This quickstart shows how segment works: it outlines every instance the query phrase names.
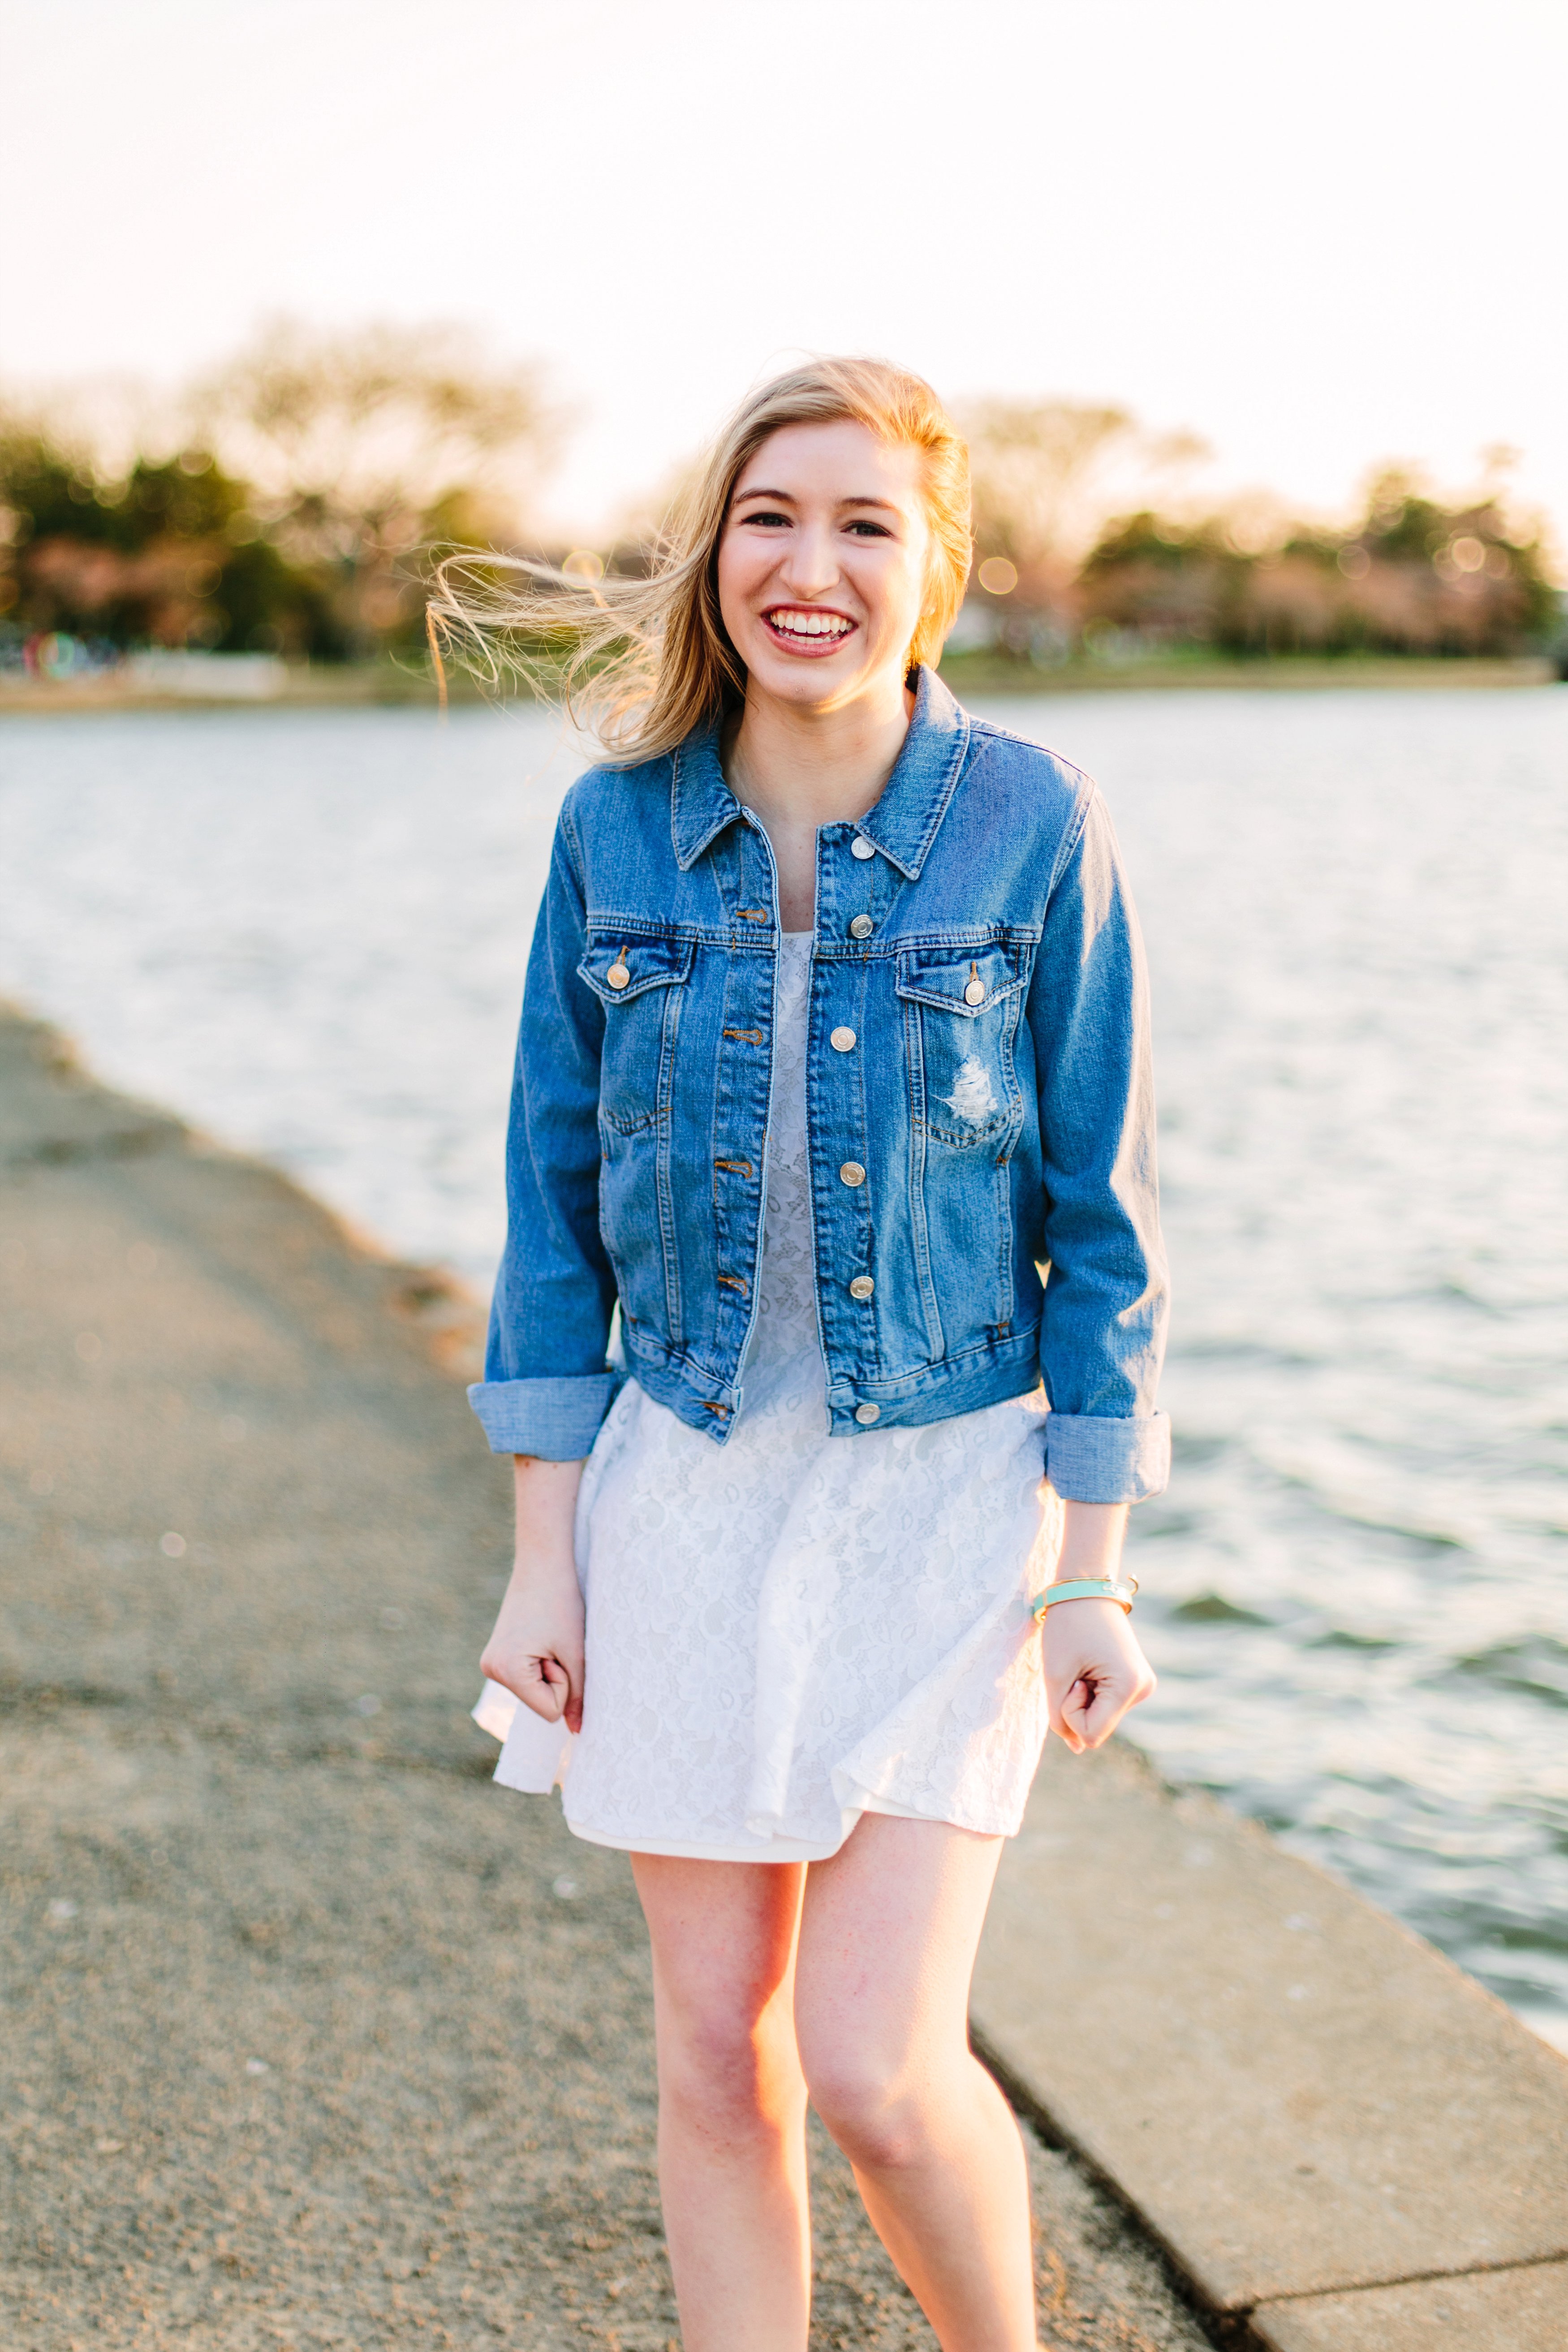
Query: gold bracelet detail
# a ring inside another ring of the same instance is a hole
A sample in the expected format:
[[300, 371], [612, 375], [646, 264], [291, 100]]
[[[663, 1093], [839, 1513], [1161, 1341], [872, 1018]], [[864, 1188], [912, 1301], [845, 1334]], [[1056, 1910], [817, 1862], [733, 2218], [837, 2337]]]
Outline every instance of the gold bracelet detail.
[[1124, 1580], [1064, 1580], [1050, 1585], [1032, 1605], [1034, 1622], [1042, 1622], [1050, 1607], [1061, 1601], [1087, 1598], [1108, 1599], [1116, 1602], [1129, 1614], [1138, 1588], [1137, 1579], [1129, 1576]]

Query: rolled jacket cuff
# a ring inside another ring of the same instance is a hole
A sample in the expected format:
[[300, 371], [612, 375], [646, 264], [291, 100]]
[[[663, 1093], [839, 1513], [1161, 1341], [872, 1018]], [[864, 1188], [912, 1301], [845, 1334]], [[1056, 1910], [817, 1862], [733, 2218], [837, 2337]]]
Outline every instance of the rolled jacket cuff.
[[1134, 1503], [1161, 1493], [1168, 1483], [1170, 1465], [1170, 1421], [1166, 1413], [1121, 1418], [1050, 1412], [1046, 1423], [1046, 1468], [1051, 1485], [1062, 1498], [1096, 1503]]
[[608, 1372], [585, 1376], [478, 1382], [468, 1386], [468, 1400], [484, 1428], [493, 1453], [524, 1454], [545, 1460], [573, 1461], [587, 1456], [622, 1381], [621, 1374]]

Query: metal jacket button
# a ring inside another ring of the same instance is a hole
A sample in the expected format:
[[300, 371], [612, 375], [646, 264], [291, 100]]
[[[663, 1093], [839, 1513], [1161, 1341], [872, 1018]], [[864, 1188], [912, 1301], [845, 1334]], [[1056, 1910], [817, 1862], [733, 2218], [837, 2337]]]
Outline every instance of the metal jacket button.
[[869, 860], [874, 856], [875, 853], [874, 845], [863, 836], [856, 835], [851, 843], [852, 856], [860, 860]]
[[847, 1053], [855, 1047], [857, 1041], [856, 1032], [849, 1026], [839, 1026], [831, 1031], [830, 1042], [834, 1050], [840, 1053]]
[[875, 1423], [880, 1417], [880, 1406], [874, 1402], [867, 1402], [857, 1406], [854, 1411], [854, 1419], [860, 1424], [868, 1426]]
[[607, 983], [614, 990], [622, 990], [629, 984], [630, 975], [629, 970], [623, 962], [619, 961], [610, 967], [606, 974]]
[[971, 1006], [977, 1005], [984, 1002], [987, 992], [985, 984], [977, 978], [969, 982], [966, 986], [964, 992], [965, 1002]]
[[852, 1160], [841, 1164], [839, 1171], [841, 1181], [849, 1188], [857, 1188], [865, 1182], [866, 1171], [862, 1165]]
[[862, 1275], [852, 1278], [848, 1286], [850, 1296], [856, 1300], [867, 1300], [873, 1295], [874, 1280], [869, 1276]]
[[865, 914], [861, 914], [852, 919], [849, 926], [850, 935], [856, 940], [863, 940], [871, 936], [874, 929], [874, 923], [873, 918]]

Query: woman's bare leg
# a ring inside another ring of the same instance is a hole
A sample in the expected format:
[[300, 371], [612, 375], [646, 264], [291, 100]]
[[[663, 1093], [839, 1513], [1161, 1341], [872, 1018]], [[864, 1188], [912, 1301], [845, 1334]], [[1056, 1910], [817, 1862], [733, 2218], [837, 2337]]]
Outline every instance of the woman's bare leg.
[[972, 1968], [1002, 1842], [938, 1823], [866, 1814], [836, 1856], [809, 1868], [796, 1958], [795, 2016], [800, 2053], [813, 2105], [850, 2160], [872, 2221], [946, 2352], [1036, 2352], [1027, 2168], [1017, 2126], [994, 2082], [970, 2053], [967, 2007]]
[[804, 1872], [802, 1865], [737, 1864], [635, 1855], [632, 1868], [652, 1939], [659, 2088], [659, 2161], [663, 2207], [686, 2352], [804, 2352], [809, 2326], [810, 2262], [804, 2130], [806, 2094], [795, 2044], [792, 1977]]

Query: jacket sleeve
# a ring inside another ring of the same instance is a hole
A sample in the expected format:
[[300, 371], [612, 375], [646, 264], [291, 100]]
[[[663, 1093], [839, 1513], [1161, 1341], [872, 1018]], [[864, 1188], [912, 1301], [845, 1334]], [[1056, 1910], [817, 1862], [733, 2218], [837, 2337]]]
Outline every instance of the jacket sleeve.
[[1080, 828], [1052, 884], [1028, 1004], [1039, 1079], [1045, 1200], [1043, 1242], [1048, 1265], [1040, 1346], [1041, 1374], [1051, 1409], [1046, 1425], [1047, 1475], [1062, 1497], [1094, 1502], [1135, 1502], [1163, 1490], [1169, 1472], [1169, 1422], [1154, 1404], [1165, 1345], [1168, 1282], [1159, 1225], [1147, 983], [1141, 937], [1108, 813], [1092, 787]]
[[605, 1361], [617, 1289], [598, 1228], [598, 1195], [601, 1153], [597, 1121], [603, 1015], [598, 1000], [577, 974], [585, 942], [584, 896], [568, 803], [558, 825], [549, 876], [530, 952], [516, 1063], [507, 1146], [507, 1237], [493, 1297], [484, 1380], [467, 1391], [494, 1451], [565, 1461], [586, 1456], [620, 1381]]

